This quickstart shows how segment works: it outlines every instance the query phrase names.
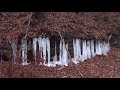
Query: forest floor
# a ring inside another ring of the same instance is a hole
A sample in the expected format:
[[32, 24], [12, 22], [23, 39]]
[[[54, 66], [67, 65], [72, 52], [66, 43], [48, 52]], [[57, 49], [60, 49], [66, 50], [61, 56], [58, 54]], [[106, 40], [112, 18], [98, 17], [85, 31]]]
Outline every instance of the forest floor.
[[72, 65], [67, 67], [48, 67], [37, 65], [31, 62], [31, 64], [27, 66], [23, 66], [19, 63], [13, 64], [12, 66], [10, 62], [6, 62], [4, 61], [0, 63], [0, 77], [3, 78], [120, 78], [120, 48], [111, 48], [110, 52], [109, 52], [108, 56], [96, 56], [90, 59], [85, 60], [84, 62], [80, 62], [80, 63], [76, 65]]

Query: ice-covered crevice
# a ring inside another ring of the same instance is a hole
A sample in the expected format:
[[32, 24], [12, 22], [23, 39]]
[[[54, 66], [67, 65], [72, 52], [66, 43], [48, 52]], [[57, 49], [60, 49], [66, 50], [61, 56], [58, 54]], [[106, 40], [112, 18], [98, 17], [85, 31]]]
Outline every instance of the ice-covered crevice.
[[21, 42], [22, 42], [22, 48], [21, 46], [22, 50], [22, 65], [25, 66], [23, 65], [28, 65], [27, 58], [27, 39], [23, 38]]
[[13, 57], [14, 64], [15, 62], [17, 55], [16, 56], [17, 50], [17, 44], [14, 40], [12, 43], [12, 47]]

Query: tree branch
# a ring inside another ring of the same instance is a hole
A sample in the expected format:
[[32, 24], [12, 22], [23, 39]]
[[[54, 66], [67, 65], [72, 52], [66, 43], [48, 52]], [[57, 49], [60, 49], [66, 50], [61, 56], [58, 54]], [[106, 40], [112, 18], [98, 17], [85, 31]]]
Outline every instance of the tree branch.
[[26, 32], [25, 37], [26, 39], [27, 36], [30, 25], [32, 15], [33, 15], [32, 11], [29, 16], [29, 19]]

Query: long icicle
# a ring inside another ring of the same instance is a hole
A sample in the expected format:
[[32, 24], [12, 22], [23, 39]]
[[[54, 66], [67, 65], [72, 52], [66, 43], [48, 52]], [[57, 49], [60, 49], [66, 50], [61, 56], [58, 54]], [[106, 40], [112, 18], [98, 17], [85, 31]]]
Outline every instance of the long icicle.
[[94, 40], [91, 40], [91, 56], [94, 57], [95, 55], [94, 44]]
[[95, 48], [97, 56], [98, 54], [99, 56], [99, 50], [98, 41], [96, 41]]
[[76, 64], [77, 64], [77, 50], [76, 45], [76, 41], [77, 40], [73, 39], [73, 44], [74, 56], [73, 62]]
[[68, 55], [67, 54], [67, 50], [65, 48], [65, 43], [63, 38], [63, 46], [62, 44], [63, 49], [62, 60], [62, 64], [66, 66], [68, 66], [67, 59]]
[[78, 39], [76, 39], [76, 58], [78, 62], [79, 56], [79, 46]]
[[87, 51], [86, 49], [87, 53], [87, 58], [91, 58], [91, 51], [90, 44], [90, 40], [88, 40], [87, 43]]
[[80, 51], [81, 53], [80, 48], [80, 43], [79, 39], [76, 39], [76, 60], [77, 58], [76, 63], [79, 63], [80, 57], [80, 53], [81, 55]]
[[48, 61], [48, 66], [50, 66], [50, 41], [48, 37], [47, 38], [46, 40], [47, 44], [47, 49]]
[[46, 60], [46, 39], [44, 37], [42, 40], [43, 52], [43, 59]]
[[27, 39], [24, 39], [23, 37], [22, 42], [22, 63], [23, 67], [24, 65], [28, 65], [27, 60]]
[[60, 39], [60, 44], [59, 49], [60, 47], [59, 57], [59, 61], [60, 63], [58, 64], [62, 64], [62, 41]]
[[17, 43], [16, 45], [15, 41], [13, 41], [12, 44], [13, 56], [14, 64], [17, 56], [17, 54], [16, 56], [17, 50]]
[[81, 40], [79, 38], [79, 44], [78, 42], [79, 46], [79, 61], [83, 60], [82, 59], [81, 56], [82, 58], [81, 49]]
[[82, 53], [83, 51], [82, 60], [83, 62], [86, 58], [87, 59], [86, 46], [86, 40], [83, 40], [83, 46]]
[[34, 54], [35, 64], [36, 62], [36, 56], [37, 44], [37, 38], [33, 38], [33, 56]]
[[43, 58], [42, 55], [43, 48], [42, 43], [42, 38], [40, 36], [38, 39], [39, 51], [41, 60]]

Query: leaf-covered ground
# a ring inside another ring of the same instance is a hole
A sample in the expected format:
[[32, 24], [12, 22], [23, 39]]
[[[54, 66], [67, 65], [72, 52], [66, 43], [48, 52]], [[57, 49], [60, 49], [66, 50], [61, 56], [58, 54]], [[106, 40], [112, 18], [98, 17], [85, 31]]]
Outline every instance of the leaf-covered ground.
[[112, 48], [108, 55], [109, 56], [96, 56], [90, 59], [88, 59], [83, 62], [81, 62], [77, 65], [73, 65], [66, 67], [59, 67], [59, 66], [55, 68], [56, 67], [51, 67], [49, 68], [44, 66], [36, 65], [35, 64], [31, 62], [31, 64], [27, 66], [24, 66], [24, 67], [17, 62], [17, 63], [12, 66], [10, 62], [5, 62], [4, 60], [1, 64], [0, 62], [0, 77], [3, 78], [120, 78], [120, 49], [118, 48]]

